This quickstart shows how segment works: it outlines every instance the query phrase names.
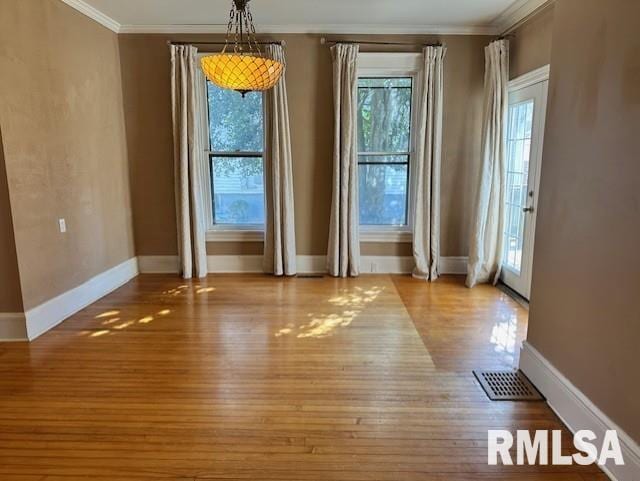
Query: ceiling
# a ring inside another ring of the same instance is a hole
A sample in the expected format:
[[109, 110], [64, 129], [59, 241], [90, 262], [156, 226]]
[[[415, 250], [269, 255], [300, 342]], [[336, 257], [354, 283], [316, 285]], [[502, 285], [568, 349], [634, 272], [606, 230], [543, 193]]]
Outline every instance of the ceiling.
[[[265, 32], [378, 33], [496, 33], [525, 17], [544, 4], [548, 0], [405, 0], [401, 2], [397, 0], [251, 0], [250, 6], [258, 29]], [[167, 32], [224, 31], [232, 0], [61, 0], [114, 30], [121, 32]]]

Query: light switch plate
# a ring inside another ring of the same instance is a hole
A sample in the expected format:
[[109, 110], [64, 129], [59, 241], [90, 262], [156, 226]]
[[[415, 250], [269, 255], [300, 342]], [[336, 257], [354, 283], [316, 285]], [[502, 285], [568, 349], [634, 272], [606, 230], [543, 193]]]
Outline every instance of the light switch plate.
[[60, 218], [62, 219], [59, 219], [59, 224], [60, 232], [62, 233], [66, 233], [67, 229], [66, 224], [66, 222], [64, 218]]

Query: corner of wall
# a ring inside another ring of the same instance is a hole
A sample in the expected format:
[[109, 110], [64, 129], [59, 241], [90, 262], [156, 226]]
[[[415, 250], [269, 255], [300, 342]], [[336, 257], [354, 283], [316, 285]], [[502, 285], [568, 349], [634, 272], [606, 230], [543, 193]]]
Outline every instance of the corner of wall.
[[[131, 202], [131, 192], [118, 34], [104, 28], [60, 2], [53, 2], [44, 12], [37, 2], [13, 2], [0, 17], [3, 46], [0, 68], [6, 75], [0, 76], [0, 114], [2, 121], [0, 180], [0, 339], [30, 340], [65, 318], [89, 299], [96, 300], [137, 273]], [[44, 62], [58, 65], [45, 86], [38, 78]], [[66, 218], [69, 230], [64, 234], [57, 232], [57, 218]], [[66, 35], [50, 36], [51, 31], [64, 31]], [[62, 113], [52, 118], [50, 111]], [[60, 190], [69, 193], [60, 197]], [[56, 173], [45, 177], [44, 172]]]
[[[0, 317], [6, 314], [5, 321], [10, 317], [15, 320], [17, 314], [23, 312], [23, 304], [14, 232], [9, 191], [4, 153], [4, 147], [1, 126], [0, 127], [0, 287]], [[2, 331], [0, 326], [0, 338], [4, 338]]]
[[554, 2], [549, 2], [542, 8], [525, 19], [511, 31], [510, 70], [510, 78], [512, 79], [551, 63], [551, 50], [555, 7]]

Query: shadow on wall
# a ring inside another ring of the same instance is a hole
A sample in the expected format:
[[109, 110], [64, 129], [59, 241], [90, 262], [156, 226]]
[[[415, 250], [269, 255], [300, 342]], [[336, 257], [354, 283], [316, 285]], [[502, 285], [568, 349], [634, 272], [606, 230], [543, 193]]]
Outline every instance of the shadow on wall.
[[23, 305], [18, 266], [15, 239], [12, 218], [11, 207], [4, 152], [4, 147], [1, 126], [0, 127], [0, 287], [0, 313], [14, 313], [23, 312]]

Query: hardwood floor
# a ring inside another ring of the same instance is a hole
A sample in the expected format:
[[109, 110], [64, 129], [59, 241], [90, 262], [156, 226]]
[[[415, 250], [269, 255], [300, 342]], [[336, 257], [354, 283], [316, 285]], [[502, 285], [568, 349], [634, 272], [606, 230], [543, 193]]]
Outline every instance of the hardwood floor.
[[497, 290], [485, 286], [469, 292], [458, 278], [446, 278], [433, 285], [401, 276], [366, 276], [355, 280], [317, 279], [276, 279], [263, 276], [216, 276], [201, 282], [186, 282], [171, 276], [141, 276], [30, 344], [0, 344], [0, 480], [97, 481], [224, 479], [228, 480], [453, 481], [476, 479], [511, 481], [598, 481], [606, 479], [595, 467], [487, 467], [487, 429], [561, 429], [561, 424], [544, 403], [490, 403], [475, 382], [469, 369], [513, 365], [526, 327], [526, 312]]
[[392, 279], [430, 354], [439, 369], [468, 372], [479, 367], [487, 369], [507, 369], [518, 366], [519, 350], [522, 342], [526, 337], [528, 312], [506, 294], [491, 286], [482, 285], [470, 290], [466, 288], [462, 278], [453, 276], [445, 277], [426, 287], [419, 285], [409, 275]]

